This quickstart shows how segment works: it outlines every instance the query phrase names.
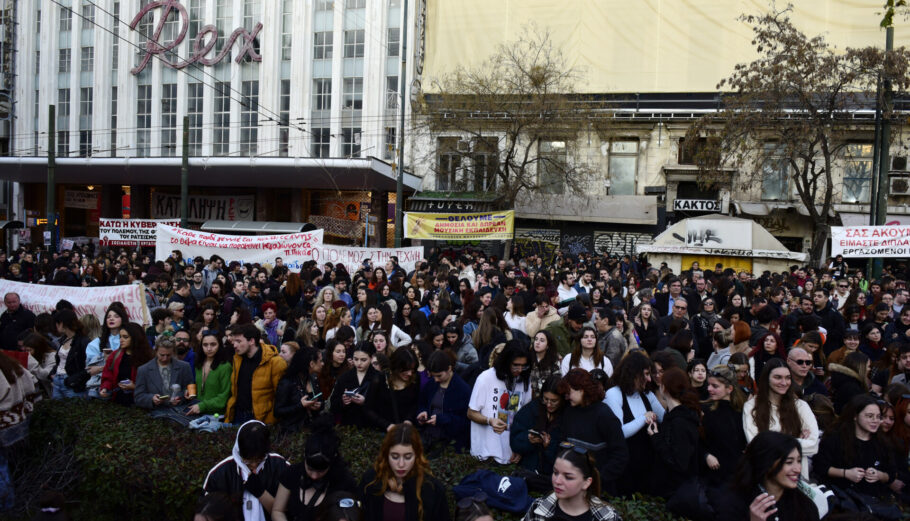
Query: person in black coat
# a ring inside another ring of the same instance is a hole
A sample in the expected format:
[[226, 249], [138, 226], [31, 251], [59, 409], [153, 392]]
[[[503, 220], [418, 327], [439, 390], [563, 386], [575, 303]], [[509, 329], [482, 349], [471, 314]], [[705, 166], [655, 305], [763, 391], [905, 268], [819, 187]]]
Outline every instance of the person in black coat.
[[365, 472], [358, 487], [363, 513], [363, 521], [384, 521], [387, 515], [394, 519], [404, 519], [408, 521], [450, 521], [450, 515], [445, 487], [430, 472], [418, 431], [411, 423], [395, 424], [387, 433], [372, 468]]
[[815, 307], [815, 313], [819, 316], [821, 323], [826, 332], [826, 337], [823, 349], [826, 356], [843, 346], [844, 335], [846, 327], [843, 315], [836, 310], [829, 301], [829, 293], [827, 289], [817, 286], [814, 290], [813, 299]]
[[615, 494], [616, 480], [623, 472], [629, 462], [629, 453], [622, 430], [620, 421], [603, 401], [604, 395], [603, 387], [586, 371], [576, 367], [567, 373], [558, 387], [559, 395], [567, 396], [568, 406], [564, 408], [560, 424], [565, 440], [592, 451], [601, 476], [602, 490], [609, 494]]
[[833, 392], [832, 400], [836, 413], [839, 415], [848, 402], [856, 395], [868, 393], [868, 387], [866, 377], [869, 365], [869, 358], [863, 353], [856, 351], [845, 356], [842, 364], [831, 363], [827, 366], [831, 376], [831, 385]]
[[655, 455], [651, 489], [654, 493], [665, 498], [671, 497], [683, 483], [694, 478], [697, 474], [697, 466], [700, 410], [697, 393], [692, 389], [688, 376], [681, 368], [673, 367], [664, 371], [660, 385], [660, 391], [666, 403], [667, 410], [661, 423], [653, 422], [649, 424], [647, 430]]
[[[466, 418], [471, 394], [471, 387], [459, 376], [454, 371], [455, 359], [450, 350], [436, 351], [428, 358], [426, 367], [432, 378], [420, 391], [416, 421], [422, 430], [421, 438], [430, 445], [454, 443], [455, 451], [461, 451], [469, 448], [470, 434], [470, 421]], [[430, 453], [430, 446], [426, 449]]]
[[296, 432], [308, 425], [322, 412], [326, 398], [319, 387], [318, 376], [324, 363], [322, 359], [322, 352], [308, 346], [304, 346], [294, 354], [288, 368], [277, 385], [275, 405], [275, 416], [284, 432]]
[[35, 315], [21, 304], [20, 297], [16, 292], [11, 292], [4, 295], [4, 304], [6, 309], [0, 316], [0, 348], [8, 350], [17, 350], [17, 339], [22, 332], [33, 328], [35, 324]]
[[664, 293], [658, 293], [655, 297], [654, 309], [658, 317], [669, 316], [673, 310], [670, 307], [671, 298], [674, 304], [681, 300], [687, 302], [688, 313], [692, 315], [700, 312], [701, 299], [687, 288], [683, 288], [680, 279], [673, 277], [667, 281], [668, 292]]
[[376, 350], [371, 341], [363, 341], [356, 345], [353, 354], [354, 370], [349, 370], [338, 377], [331, 398], [332, 411], [340, 416], [341, 424], [380, 430], [386, 429], [389, 424], [388, 388], [385, 376], [371, 365]]
[[539, 398], [527, 404], [519, 410], [509, 430], [511, 447], [513, 452], [521, 455], [520, 465], [544, 478], [548, 481], [553, 472], [553, 465], [559, 451], [559, 446], [563, 439], [561, 416], [565, 406], [563, 397], [558, 390], [561, 378], [558, 374], [551, 375], [544, 381]]
[[702, 406], [702, 442], [699, 446], [702, 473], [709, 485], [718, 486], [729, 482], [743, 453], [747, 443], [743, 428], [742, 411], [745, 397], [738, 384], [735, 372], [724, 365], [710, 371], [706, 384], [710, 401]]

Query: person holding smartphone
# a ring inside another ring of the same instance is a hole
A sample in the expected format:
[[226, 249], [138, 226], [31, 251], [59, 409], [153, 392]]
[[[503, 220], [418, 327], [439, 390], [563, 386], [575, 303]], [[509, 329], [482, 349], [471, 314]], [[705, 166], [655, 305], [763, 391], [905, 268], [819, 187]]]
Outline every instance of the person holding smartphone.
[[283, 431], [288, 432], [296, 432], [308, 425], [322, 412], [325, 400], [319, 387], [318, 376], [324, 365], [322, 352], [312, 347], [304, 346], [295, 353], [287, 370], [277, 385], [275, 415]]

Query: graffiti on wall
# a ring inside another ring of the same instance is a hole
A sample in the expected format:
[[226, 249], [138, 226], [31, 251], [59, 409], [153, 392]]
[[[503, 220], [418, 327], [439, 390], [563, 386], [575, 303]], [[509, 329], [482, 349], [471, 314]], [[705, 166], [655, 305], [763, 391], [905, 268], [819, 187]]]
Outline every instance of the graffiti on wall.
[[557, 229], [539, 229], [517, 228], [515, 232], [514, 246], [516, 254], [519, 258], [525, 258], [534, 255], [542, 258], [549, 262], [555, 257], [560, 245], [560, 231]]
[[614, 254], [614, 255], [635, 254], [635, 245], [650, 244], [652, 240], [652, 236], [646, 233], [608, 231], [601, 231], [599, 232], [594, 232], [594, 252], [600, 255], [605, 255]]
[[591, 233], [564, 233], [561, 238], [561, 249], [566, 253], [573, 255], [577, 255], [583, 253], [589, 253], [594, 251], [594, 245]]

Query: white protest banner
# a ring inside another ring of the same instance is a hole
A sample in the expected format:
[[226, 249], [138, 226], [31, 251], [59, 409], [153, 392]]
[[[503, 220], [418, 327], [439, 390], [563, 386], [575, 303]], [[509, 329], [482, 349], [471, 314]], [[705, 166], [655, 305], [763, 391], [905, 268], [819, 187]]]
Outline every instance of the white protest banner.
[[[190, 195], [188, 201], [188, 222], [204, 222], [210, 220], [245, 221], [255, 220], [255, 196], [251, 195], [235, 196], [224, 196]], [[176, 219], [180, 217], [181, 199], [179, 195], [156, 192], [152, 194], [152, 204], [151, 209], [152, 217], [158, 219]]]
[[327, 262], [344, 265], [351, 274], [361, 268], [364, 260], [370, 259], [374, 266], [381, 266], [393, 256], [397, 257], [401, 267], [407, 271], [415, 269], [417, 262], [423, 259], [423, 247], [387, 248], [374, 248], [352, 247], [322, 244], [323, 230], [293, 234], [262, 236], [239, 236], [208, 233], [182, 229], [165, 225], [158, 225], [156, 248], [156, 260], [165, 260], [173, 250], [180, 250], [184, 258], [199, 256], [207, 259], [213, 255], [221, 256], [226, 262], [235, 261], [246, 263], [273, 264], [276, 257], [281, 257], [284, 265], [292, 271], [298, 272], [306, 261], [314, 260], [321, 266]]
[[885, 226], [865, 226], [831, 227], [832, 256], [841, 255], [848, 258], [881, 257], [910, 257], [910, 225], [887, 225]]
[[99, 221], [99, 237], [101, 246], [155, 246], [156, 232], [158, 223], [174, 226], [180, 226], [180, 220], [111, 219], [102, 217]]
[[244, 236], [217, 234], [170, 226], [158, 223], [156, 234], [156, 260], [166, 260], [173, 250], [179, 250], [185, 259], [200, 256], [207, 259], [216, 254], [227, 262], [234, 261], [245, 263], [273, 264], [275, 257], [281, 257], [291, 270], [299, 270], [299, 266], [313, 258], [314, 250], [322, 244], [323, 230], [279, 235], [255, 236]]
[[[140, 284], [94, 287], [78, 287], [43, 285], [0, 280], [0, 294], [17, 293], [24, 307], [36, 314], [44, 312], [54, 313], [59, 300], [64, 299], [72, 303], [78, 316], [93, 314], [102, 322], [106, 311], [111, 302], [119, 301], [124, 305], [131, 321], [141, 323], [146, 326], [151, 325], [151, 317], [146, 302], [144, 285]], [[0, 303], [0, 311], [5, 310], [5, 306]]]

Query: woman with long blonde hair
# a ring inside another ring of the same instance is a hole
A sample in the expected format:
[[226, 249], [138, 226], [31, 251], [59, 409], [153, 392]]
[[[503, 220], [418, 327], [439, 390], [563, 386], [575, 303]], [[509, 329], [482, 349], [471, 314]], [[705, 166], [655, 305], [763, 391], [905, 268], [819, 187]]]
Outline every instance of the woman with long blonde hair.
[[384, 521], [388, 519], [403, 519], [423, 521], [449, 521], [450, 517], [444, 486], [431, 475], [428, 461], [424, 453], [418, 430], [409, 423], [393, 424], [387, 432], [372, 468], [363, 475], [359, 487], [363, 505], [364, 521]]

